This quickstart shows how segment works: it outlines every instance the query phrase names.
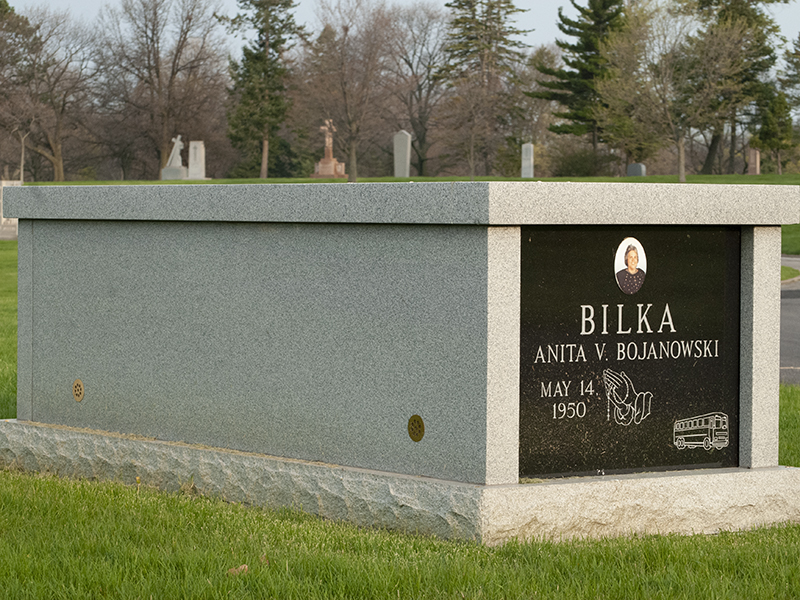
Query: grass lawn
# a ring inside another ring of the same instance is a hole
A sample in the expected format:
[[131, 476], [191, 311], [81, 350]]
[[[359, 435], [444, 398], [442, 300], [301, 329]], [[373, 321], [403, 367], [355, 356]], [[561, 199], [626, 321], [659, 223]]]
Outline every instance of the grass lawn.
[[0, 419], [16, 417], [16, 370], [17, 348], [17, 241], [0, 241]]
[[186, 494], [168, 494], [116, 483], [61, 480], [51, 476], [27, 475], [0, 471], [0, 586], [4, 598], [272, 598], [281, 599], [346, 598], [350, 599], [397, 598], [565, 598], [653, 599], [658, 598], [800, 598], [800, 525], [777, 526], [744, 533], [723, 533], [711, 536], [643, 536], [596, 541], [511, 543], [495, 548], [353, 527], [287, 511], [250, 508]]
[[780, 391], [779, 444], [779, 464], [783, 465], [800, 467], [800, 386], [787, 386], [781, 385]]
[[800, 254], [800, 224], [794, 224], [792, 225], [782, 225], [782, 237], [781, 250], [782, 254], [789, 254], [796, 255]]
[[800, 276], [800, 271], [791, 267], [781, 266], [781, 281], [799, 276]]

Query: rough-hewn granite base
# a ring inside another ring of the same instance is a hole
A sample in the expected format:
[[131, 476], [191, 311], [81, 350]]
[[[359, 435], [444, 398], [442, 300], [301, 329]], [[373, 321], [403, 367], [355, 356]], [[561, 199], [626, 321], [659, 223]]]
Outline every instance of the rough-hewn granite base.
[[131, 484], [140, 476], [142, 483], [173, 491], [190, 482], [203, 494], [256, 505], [293, 506], [323, 517], [357, 524], [496, 544], [516, 537], [557, 539], [627, 535], [637, 533], [708, 533], [749, 528], [766, 524], [800, 520], [800, 469], [787, 467], [680, 472], [562, 480], [523, 485], [484, 486], [300, 461], [93, 431], [7, 420], [0, 422], [0, 467], [54, 473], [63, 476], [122, 481]]
[[133, 485], [138, 475], [142, 483], [175, 492], [190, 481], [201, 494], [249, 504], [276, 507], [289, 506], [330, 519], [348, 521], [361, 526], [383, 527], [450, 538], [480, 539], [480, 486], [474, 485], [289, 459], [96, 431], [0, 419], [0, 468], [17, 468], [31, 472], [47, 472], [68, 477], [119, 481]]

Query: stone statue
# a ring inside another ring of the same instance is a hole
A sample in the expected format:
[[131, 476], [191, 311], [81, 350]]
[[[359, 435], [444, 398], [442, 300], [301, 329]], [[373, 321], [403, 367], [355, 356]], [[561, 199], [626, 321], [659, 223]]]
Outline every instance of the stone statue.
[[336, 130], [331, 119], [327, 119], [324, 126], [320, 127], [320, 131], [325, 133], [324, 157], [315, 165], [315, 173], [310, 177], [317, 178], [339, 178], [346, 177], [345, 168], [345, 164], [338, 161], [333, 155], [333, 134]]
[[172, 139], [173, 147], [166, 166], [161, 171], [161, 180], [180, 180], [188, 178], [188, 169], [182, 165], [181, 152], [184, 146], [179, 135]]
[[181, 140], [181, 136], [179, 134], [176, 138], [172, 138], [173, 146], [167, 165], [167, 167], [177, 167], [179, 168], [183, 166], [182, 163], [181, 152], [184, 147], [184, 145]]
[[333, 159], [333, 133], [337, 131], [333, 124], [332, 120], [325, 120], [325, 126], [320, 127], [320, 131], [325, 132], [324, 158], [328, 160]]

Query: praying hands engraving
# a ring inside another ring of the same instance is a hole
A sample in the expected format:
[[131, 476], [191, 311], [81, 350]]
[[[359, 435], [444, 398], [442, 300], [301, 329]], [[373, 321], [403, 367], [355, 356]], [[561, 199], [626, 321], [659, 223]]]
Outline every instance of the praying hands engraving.
[[632, 423], [639, 424], [650, 414], [651, 403], [653, 395], [650, 391], [637, 393], [631, 380], [624, 372], [616, 372], [609, 369], [605, 369], [602, 376], [608, 402], [608, 410], [607, 419], [610, 420], [612, 411], [616, 424], [627, 426]]

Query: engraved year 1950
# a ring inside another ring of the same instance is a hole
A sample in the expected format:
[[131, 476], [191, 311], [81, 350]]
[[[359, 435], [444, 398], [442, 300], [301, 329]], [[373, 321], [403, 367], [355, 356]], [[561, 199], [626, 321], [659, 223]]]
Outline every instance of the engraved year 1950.
[[558, 403], [553, 403], [553, 419], [564, 419], [583, 418], [586, 414], [586, 403], [582, 401], [578, 402]]

